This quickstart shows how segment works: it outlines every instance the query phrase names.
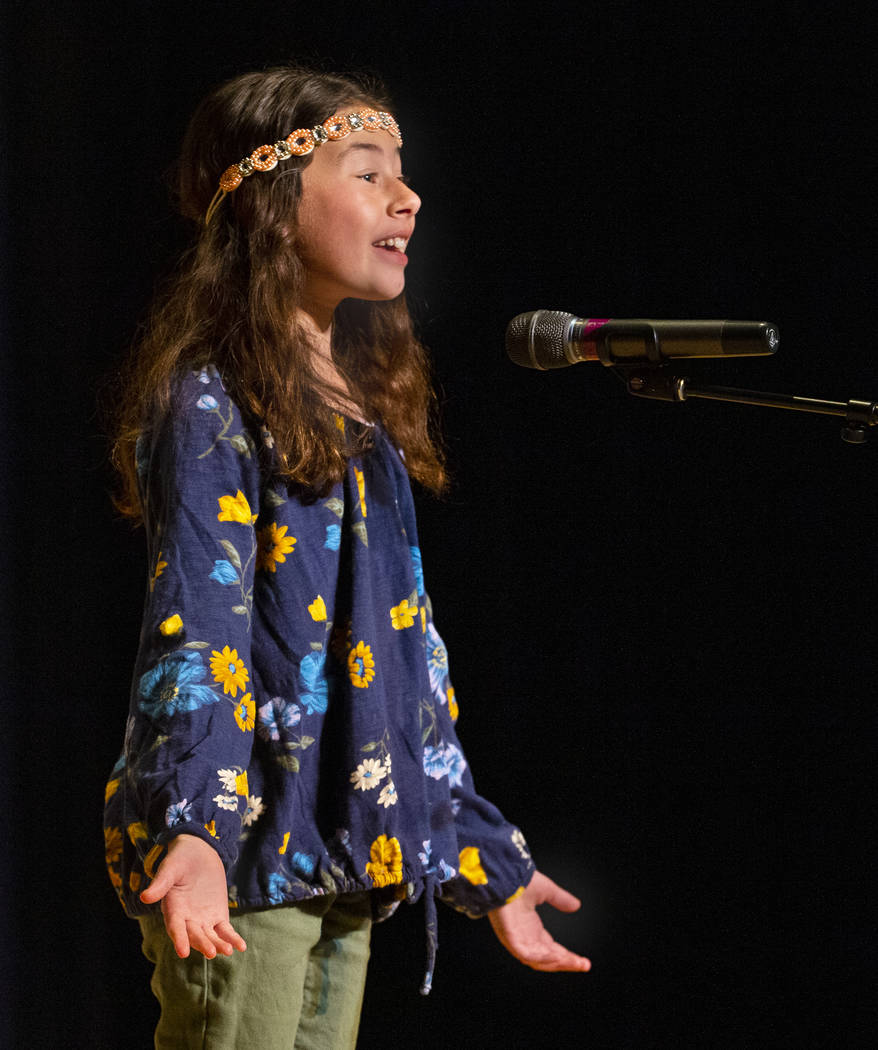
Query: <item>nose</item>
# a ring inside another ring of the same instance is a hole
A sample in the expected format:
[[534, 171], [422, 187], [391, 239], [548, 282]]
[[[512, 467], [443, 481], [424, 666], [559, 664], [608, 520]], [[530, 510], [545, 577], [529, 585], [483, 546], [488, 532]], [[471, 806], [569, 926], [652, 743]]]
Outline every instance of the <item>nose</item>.
[[409, 215], [413, 216], [419, 211], [421, 204], [421, 199], [411, 188], [401, 181], [397, 180], [397, 184], [399, 188], [392, 201], [389, 210], [392, 215]]

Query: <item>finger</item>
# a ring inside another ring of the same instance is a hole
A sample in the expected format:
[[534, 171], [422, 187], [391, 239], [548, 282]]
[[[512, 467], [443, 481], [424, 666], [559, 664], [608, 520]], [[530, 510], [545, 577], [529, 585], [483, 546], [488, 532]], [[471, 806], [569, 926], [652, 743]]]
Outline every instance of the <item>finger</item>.
[[186, 922], [181, 918], [172, 914], [165, 913], [165, 925], [167, 933], [173, 944], [177, 955], [181, 958], [187, 958], [190, 953], [190, 942]]
[[591, 967], [590, 960], [571, 951], [559, 943], [551, 939], [540, 945], [531, 944], [518, 955], [521, 960], [534, 969], [547, 972], [568, 971], [576, 971], [587, 972]]
[[171, 872], [165, 870], [165, 865], [163, 864], [153, 880], [147, 888], [141, 892], [140, 897], [141, 902], [149, 904], [155, 903], [163, 898], [173, 884], [173, 876]]
[[218, 932], [218, 926], [212, 928], [208, 928], [205, 932], [210, 939], [217, 952], [225, 956], [231, 956], [234, 952], [234, 948], [230, 941]]
[[544, 876], [545, 883], [543, 887], [544, 901], [561, 911], [569, 913], [578, 910], [582, 902], [574, 895]]
[[245, 951], [247, 946], [243, 938], [239, 935], [230, 922], [224, 921], [215, 925], [215, 931], [234, 949], [241, 951]]
[[217, 954], [217, 949], [212, 935], [212, 931], [207, 929], [199, 923], [189, 919], [186, 924], [189, 942], [192, 948], [198, 951], [208, 959], [213, 959]]
[[591, 968], [591, 961], [587, 958], [565, 950], [562, 955], [548, 959], [528, 963], [533, 969], [544, 972], [588, 972]]

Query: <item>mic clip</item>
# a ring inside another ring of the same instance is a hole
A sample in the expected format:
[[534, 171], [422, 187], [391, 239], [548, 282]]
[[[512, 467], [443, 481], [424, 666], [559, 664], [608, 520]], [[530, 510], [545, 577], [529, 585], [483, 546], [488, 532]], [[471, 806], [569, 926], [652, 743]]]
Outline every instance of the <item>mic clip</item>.
[[686, 400], [686, 390], [687, 378], [675, 376], [664, 371], [661, 366], [653, 368], [619, 367], [612, 368], [625, 382], [629, 393], [634, 396], [657, 400], [680, 402]]

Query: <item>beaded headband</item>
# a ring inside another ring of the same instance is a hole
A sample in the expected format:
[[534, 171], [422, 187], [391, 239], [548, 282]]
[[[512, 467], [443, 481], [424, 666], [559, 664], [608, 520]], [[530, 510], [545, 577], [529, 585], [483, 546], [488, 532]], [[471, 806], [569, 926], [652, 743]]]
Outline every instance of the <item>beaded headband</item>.
[[267, 171], [273, 169], [279, 161], [287, 159], [292, 156], [306, 156], [326, 141], [343, 139], [352, 132], [387, 130], [402, 148], [402, 139], [397, 122], [391, 114], [367, 106], [347, 113], [336, 113], [323, 122], [309, 129], [296, 129], [286, 138], [269, 145], [260, 146], [249, 155], [223, 172], [219, 182], [219, 187], [206, 212], [205, 225], [209, 224], [213, 215], [227, 193], [234, 191], [244, 179], [257, 171]]

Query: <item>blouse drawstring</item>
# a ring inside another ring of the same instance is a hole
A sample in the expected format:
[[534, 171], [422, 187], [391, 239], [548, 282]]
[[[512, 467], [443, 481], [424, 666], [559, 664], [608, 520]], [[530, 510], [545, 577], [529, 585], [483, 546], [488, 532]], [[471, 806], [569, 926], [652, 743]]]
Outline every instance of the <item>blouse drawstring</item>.
[[438, 945], [436, 895], [439, 889], [439, 881], [434, 875], [430, 874], [426, 876], [424, 892], [425, 916], [425, 925], [427, 945], [427, 969], [420, 987], [420, 994], [427, 996], [431, 990], [437, 949]]

